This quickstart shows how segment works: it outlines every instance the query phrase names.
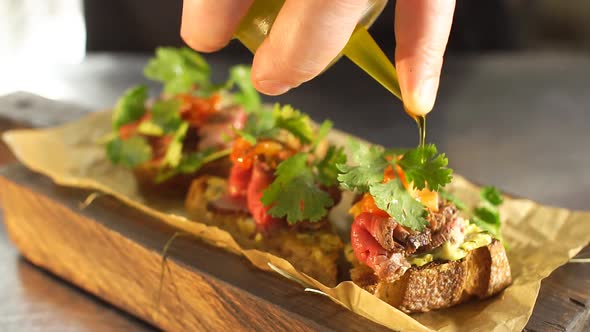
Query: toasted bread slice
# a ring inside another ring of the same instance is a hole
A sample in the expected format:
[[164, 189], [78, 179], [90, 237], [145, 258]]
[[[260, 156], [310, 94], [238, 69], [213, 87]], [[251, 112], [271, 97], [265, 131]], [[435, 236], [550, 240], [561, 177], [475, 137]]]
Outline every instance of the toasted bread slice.
[[504, 247], [500, 241], [494, 240], [491, 244], [473, 250], [464, 258], [458, 261], [440, 262], [432, 262], [421, 267], [412, 267], [398, 280], [392, 283], [378, 280], [372, 269], [354, 259], [351, 274], [352, 280], [357, 284], [386, 302], [407, 313], [424, 312], [432, 310], [445, 308], [476, 298], [482, 299], [492, 296], [507, 287], [511, 282], [511, 275], [510, 268]]
[[343, 244], [340, 238], [329, 228], [324, 227], [320, 229], [303, 231], [291, 229], [284, 229], [265, 237], [258, 233], [253, 219], [246, 213], [233, 213], [217, 212], [210, 208], [212, 202], [216, 200], [226, 193], [227, 183], [225, 179], [212, 176], [203, 176], [193, 181], [186, 199], [185, 205], [190, 215], [194, 220], [218, 227], [225, 230], [231, 234], [241, 247], [248, 249], [257, 249], [274, 254], [287, 260], [297, 269], [327, 285], [334, 286], [337, 282], [337, 262], [342, 252]]

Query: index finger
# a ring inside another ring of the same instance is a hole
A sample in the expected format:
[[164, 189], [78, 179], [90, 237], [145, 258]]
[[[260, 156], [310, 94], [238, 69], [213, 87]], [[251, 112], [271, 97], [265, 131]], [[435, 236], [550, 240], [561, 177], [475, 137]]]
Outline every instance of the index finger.
[[404, 105], [409, 112], [418, 115], [424, 115], [432, 110], [437, 94], [444, 55], [451, 28], [455, 4], [455, 0], [398, 0], [396, 3], [395, 24], [396, 48], [395, 56], [398, 75]]

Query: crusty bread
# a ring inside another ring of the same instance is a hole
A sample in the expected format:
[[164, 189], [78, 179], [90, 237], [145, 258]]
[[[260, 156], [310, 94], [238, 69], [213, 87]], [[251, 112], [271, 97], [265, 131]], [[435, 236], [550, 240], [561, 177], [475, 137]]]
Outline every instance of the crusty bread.
[[490, 245], [472, 250], [466, 257], [458, 261], [440, 262], [432, 262], [421, 267], [412, 267], [398, 280], [392, 283], [379, 281], [375, 275], [373, 270], [353, 259], [352, 280], [357, 284], [386, 302], [407, 313], [422, 312], [449, 307], [476, 298], [482, 299], [492, 296], [507, 287], [511, 282], [511, 275], [509, 263], [503, 246], [501, 242], [494, 240]]
[[231, 234], [241, 247], [248, 249], [256, 249], [272, 253], [287, 260], [297, 269], [329, 286], [334, 286], [337, 282], [338, 267], [337, 262], [342, 252], [343, 244], [340, 238], [332, 232], [329, 226], [316, 230], [301, 231], [290, 229], [280, 230], [270, 236], [265, 237], [258, 233], [253, 219], [247, 214], [214, 212], [210, 207], [210, 203], [226, 193], [227, 183], [225, 179], [212, 176], [203, 176], [193, 181], [186, 199], [185, 204], [188, 213], [194, 220], [218, 227], [225, 230]]

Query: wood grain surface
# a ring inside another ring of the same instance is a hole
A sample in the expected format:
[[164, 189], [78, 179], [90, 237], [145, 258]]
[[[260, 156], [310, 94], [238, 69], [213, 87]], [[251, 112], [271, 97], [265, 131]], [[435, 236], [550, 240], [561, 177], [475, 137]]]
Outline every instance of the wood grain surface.
[[[560, 268], [543, 281], [539, 297], [531, 318], [525, 330], [530, 331], [585, 331], [590, 330], [588, 319], [590, 304], [590, 264], [578, 264], [570, 263]], [[135, 233], [132, 226], [118, 226], [109, 222], [110, 215], [108, 211], [98, 211], [105, 214], [104, 224], [98, 225], [113, 237], [111, 238], [106, 235], [99, 237], [104, 245], [104, 238], [115, 239], [123, 239], [123, 241], [129, 241], [140, 248], [138, 249], [139, 254], [144, 254], [151, 260], [156, 259], [166, 239], [172, 234], [170, 229], [167, 233], [157, 227], [145, 233], [149, 229], [146, 225], [145, 216], [138, 216], [132, 211], [127, 211], [121, 215], [117, 214], [113, 216], [115, 221], [117, 217], [126, 216], [135, 222], [141, 218], [140, 225], [135, 224]], [[199, 262], [204, 257], [215, 257], [216, 249], [201, 245], [195, 252], [190, 248], [195, 244], [185, 239], [179, 239], [173, 247], [173, 259], [170, 264], [170, 269], [174, 271], [192, 271], [192, 264], [209, 264], [206, 262]], [[39, 193], [22, 184], [12, 185], [12, 190], [25, 193], [30, 198], [21, 200], [15, 198], [9, 202], [11, 207], [15, 204], [34, 203], [43, 202], [41, 206], [48, 204], [57, 204], [59, 211], [70, 211], [69, 213], [77, 214], [77, 203], [81, 196], [73, 199], [70, 206], [55, 201], [56, 193], [70, 190], [54, 186], [45, 196], [42, 195], [38, 197]], [[299, 302], [311, 306], [311, 314], [318, 312], [315, 304], [325, 300], [331, 306], [339, 308], [327, 300], [320, 297], [311, 297], [305, 294], [301, 294], [301, 289], [287, 282], [287, 293], [283, 293], [287, 298], [303, 299]], [[218, 267], [215, 273], [206, 273], [197, 281], [212, 285], [229, 285], [239, 290], [233, 290], [239, 294], [245, 289], [250, 289], [251, 285], [234, 282], [222, 281], [217, 284], [206, 277], [232, 275], [231, 271], [224, 273], [223, 267]], [[239, 259], [241, 268], [237, 273], [252, 275], [251, 280], [252, 284], [267, 283], [267, 278], [283, 283], [283, 281], [269, 274], [254, 270], [249, 267], [248, 263], [238, 258], [233, 259]], [[292, 307], [286, 306], [278, 309], [276, 315], [285, 315], [286, 319], [303, 316], [308, 318], [306, 328], [331, 328], [328, 324], [317, 323], [314, 318], [310, 320], [306, 313], [297, 312], [292, 313]], [[132, 260], [136, 255], [115, 246], [108, 256], [121, 257]], [[118, 287], [108, 287], [101, 283], [100, 287], [96, 286], [98, 296], [104, 298], [106, 290], [115, 289], [117, 294], [127, 291]], [[128, 289], [135, 289], [141, 285], [145, 285], [144, 278], [149, 279], [150, 285], [153, 280], [153, 270], [147, 275], [142, 275], [141, 281], [132, 282]], [[260, 294], [252, 294], [248, 292], [244, 296], [247, 300], [255, 299], [255, 301], [271, 301], [265, 297], [264, 293]], [[35, 124], [10, 121], [0, 121], [2, 128], [11, 127], [15, 125], [23, 126], [30, 126]], [[141, 245], [142, 241], [151, 236], [155, 236], [159, 234], [163, 236], [155, 243], [151, 243], [152, 247]], [[0, 159], [7, 161], [12, 159], [0, 143]], [[337, 314], [332, 313], [324, 317], [324, 321], [342, 321]], [[243, 313], [238, 304], [233, 310], [233, 314], [248, 317], [247, 311]], [[43, 253], [39, 251], [35, 257], [56, 260], [51, 254]], [[590, 257], [590, 250], [587, 246], [578, 256], [583, 257]], [[23, 278], [21, 282], [30, 283], [39, 282], [39, 279]], [[137, 314], [125, 306], [127, 302], [123, 303], [111, 301], [128, 311]], [[169, 297], [171, 284], [165, 287], [165, 295], [162, 299]], [[130, 227], [125, 234], [115, 227]], [[65, 228], [55, 234], [64, 239]], [[79, 220], [90, 220], [97, 221], [83, 214]], [[128, 267], [121, 267], [121, 271], [133, 272], [135, 271]], [[31, 234], [32, 237], [43, 240], [44, 236]], [[84, 281], [94, 281], [97, 279], [86, 276]], [[62, 287], [64, 292], [75, 292], [75, 290]], [[96, 259], [99, 261], [107, 260], [106, 255]], [[86, 252], [81, 249], [75, 255], [81, 255]], [[149, 296], [144, 294], [143, 301], [154, 296]], [[58, 270], [63, 272], [68, 270], [62, 266]], [[178, 299], [177, 305], [187, 305]], [[8, 188], [3, 181], [0, 188]], [[28, 232], [37, 233], [39, 232], [30, 228]], [[72, 280], [66, 275], [60, 275], [67, 280]], [[54, 215], [56, 219], [60, 219], [62, 215]], [[64, 304], [60, 304], [56, 309], [63, 308]], [[47, 187], [51, 187], [49, 182], [45, 179]], [[83, 246], [93, 246], [89, 243], [84, 243]], [[231, 323], [243, 318], [234, 318]], [[4, 116], [6, 118], [8, 114], [0, 114], [0, 118]], [[115, 202], [105, 202], [106, 204], [118, 204]], [[68, 260], [60, 262], [62, 265], [66, 264]], [[156, 325], [150, 318], [144, 318]], [[56, 225], [64, 225], [57, 220]], [[86, 315], [92, 315], [97, 313], [89, 312]], [[340, 328], [349, 326], [339, 324]], [[46, 224], [50, 220], [43, 218]], [[86, 230], [89, 234], [93, 234], [90, 230]], [[11, 299], [3, 300], [10, 303]], [[188, 289], [188, 293], [195, 289]], [[90, 297], [87, 301], [94, 301]], [[35, 301], [34, 296], [30, 301]], [[150, 310], [143, 308], [146, 312]], [[68, 212], [63, 213], [69, 216]], [[59, 284], [55, 279], [54, 283]], [[153, 319], [158, 318], [154, 315]]]
[[33, 263], [75, 284], [93, 294], [165, 330], [176, 331], [199, 330], [251, 330], [298, 331], [317, 330], [378, 331], [386, 329], [351, 312], [323, 297], [303, 292], [300, 286], [278, 276], [255, 269], [244, 259], [193, 240], [178, 238], [171, 247], [160, 294], [161, 263], [163, 259], [161, 250], [174, 231], [160, 222], [124, 206], [110, 198], [101, 198], [81, 212], [78, 205], [90, 192], [58, 187], [42, 176], [32, 173], [21, 166], [14, 166], [3, 170], [0, 179], [0, 194], [5, 205], [5, 221], [8, 234], [23, 255]]

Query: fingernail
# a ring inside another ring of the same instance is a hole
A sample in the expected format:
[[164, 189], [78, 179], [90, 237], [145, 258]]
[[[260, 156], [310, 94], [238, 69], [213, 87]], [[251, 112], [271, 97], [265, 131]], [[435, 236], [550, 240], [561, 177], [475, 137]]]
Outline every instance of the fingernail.
[[418, 96], [419, 100], [416, 101], [416, 105], [418, 109], [414, 110], [416, 112], [425, 114], [431, 111], [434, 105], [435, 100], [437, 95], [438, 85], [438, 80], [435, 78], [428, 78], [424, 80], [418, 90], [419, 92]]
[[285, 93], [291, 89], [291, 86], [283, 82], [275, 80], [261, 80], [263, 81], [258, 81], [258, 86], [261, 90], [263, 93], [271, 95], [279, 95]]

